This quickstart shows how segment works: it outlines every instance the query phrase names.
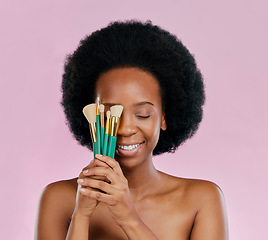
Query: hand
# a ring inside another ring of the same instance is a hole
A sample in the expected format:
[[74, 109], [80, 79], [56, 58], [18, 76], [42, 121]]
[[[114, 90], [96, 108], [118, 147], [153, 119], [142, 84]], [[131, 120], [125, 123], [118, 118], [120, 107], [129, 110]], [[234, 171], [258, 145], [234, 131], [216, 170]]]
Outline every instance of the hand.
[[[95, 159], [91, 161], [90, 164], [85, 167], [80, 174], [78, 179], [77, 181], [79, 185], [78, 184], [76, 199], [76, 204], [75, 208], [74, 213], [78, 213], [77, 212], [83, 215], [83, 216], [90, 217], [99, 202], [95, 199], [88, 197], [87, 197], [80, 192], [86, 187], [82, 187], [80, 182], [78, 181], [80, 180], [85, 181], [86, 178], [90, 178], [104, 181], [108, 182], [110, 181], [106, 178], [102, 176], [94, 176], [90, 177], [84, 174], [83, 172], [90, 169], [94, 167], [96, 167]], [[94, 192], [100, 192], [100, 190], [88, 187], [88, 189], [89, 189]], [[105, 162], [104, 164], [103, 162], [102, 166], [106, 166]]]
[[[118, 162], [108, 156], [96, 155], [96, 159], [94, 161], [96, 165], [87, 171], [82, 173], [86, 176], [90, 176], [90, 178], [84, 178], [83, 183], [79, 183], [83, 186], [84, 191], [79, 191], [86, 197], [93, 199], [97, 202], [102, 202], [106, 204], [112, 215], [116, 223], [121, 226], [137, 218], [137, 215], [134, 204], [133, 204], [130, 193], [127, 179], [125, 178]], [[109, 183], [102, 180], [92, 179], [97, 176], [98, 177], [105, 177], [111, 182]], [[92, 190], [94, 189], [98, 189], [100, 191]]]

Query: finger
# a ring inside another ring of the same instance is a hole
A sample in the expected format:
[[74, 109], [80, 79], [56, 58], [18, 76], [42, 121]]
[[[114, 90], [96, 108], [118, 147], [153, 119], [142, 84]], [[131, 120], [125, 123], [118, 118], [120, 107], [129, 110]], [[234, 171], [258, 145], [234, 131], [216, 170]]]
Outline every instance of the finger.
[[82, 173], [86, 170], [88, 170], [92, 165], [93, 167], [94, 161], [93, 159], [86, 167], [84, 167], [79, 175], [79, 178], [86, 176]]
[[118, 182], [118, 178], [119, 176], [109, 167], [95, 167], [84, 171], [83, 174], [87, 176], [93, 176], [97, 175], [100, 176], [104, 176], [113, 184], [119, 183]]
[[94, 160], [94, 166], [97, 167], [110, 167], [108, 164], [96, 158]]
[[[94, 166], [97, 167], [109, 167], [109, 165], [108, 165], [104, 162], [100, 161], [100, 160], [95, 158], [94, 161]], [[91, 176], [89, 177], [94, 179], [106, 181], [106, 182], [111, 183], [110, 180], [103, 176]]]
[[79, 184], [78, 185], [78, 191], [80, 194], [84, 191], [83, 190], [81, 191], [82, 188], [90, 190], [93, 192], [100, 192], [101, 190], [93, 188], [82, 186]]
[[83, 179], [78, 179], [77, 182], [79, 184], [83, 187], [88, 187], [101, 190], [102, 191], [108, 194], [113, 194], [115, 190], [112, 185], [107, 183], [103, 181], [87, 178]]
[[99, 176], [95, 175], [97, 176], [88, 176], [83, 179], [88, 178], [98, 180], [104, 181], [108, 183], [112, 183], [111, 182], [108, 178], [107, 180], [107, 177], [103, 176]]
[[[83, 168], [81, 173], [79, 174], [79, 178], [85, 177], [85, 174], [84, 176], [83, 172], [93, 167], [100, 166], [106, 167], [109, 166], [105, 163], [96, 158], [92, 160], [87, 166]], [[106, 180], [107, 182], [107, 179]]]
[[88, 177], [93, 179], [100, 180], [107, 182], [107, 183], [111, 183], [112, 182], [108, 179], [106, 178], [108, 177], [102, 176], [96, 176], [98, 175], [94, 176], [86, 176], [85, 174], [81, 173], [78, 178], [79, 179], [83, 179], [88, 178]]
[[113, 196], [111, 195], [110, 195], [103, 193], [90, 190], [92, 189], [83, 188], [83, 187], [79, 190], [82, 195], [83, 193], [83, 195], [96, 200], [102, 202], [107, 203], [109, 205], [115, 205], [116, 203], [116, 202]]
[[[97, 159], [95, 159], [91, 161], [87, 166], [83, 168], [81, 173], [80, 173], [78, 178], [81, 179], [87, 177], [84, 173], [84, 171], [88, 170], [93, 167], [96, 166], [94, 167], [98, 166], [102, 166], [107, 167], [108, 165], [106, 163], [102, 162], [99, 160]], [[110, 180], [108, 179], [104, 176], [91, 176], [91, 178], [105, 181], [106, 182], [110, 183]], [[95, 162], [97, 161], [98, 163]]]
[[119, 164], [116, 160], [104, 155], [96, 154], [96, 158], [103, 162], [104, 162], [109, 166], [120, 176], [124, 176], [121, 168]]

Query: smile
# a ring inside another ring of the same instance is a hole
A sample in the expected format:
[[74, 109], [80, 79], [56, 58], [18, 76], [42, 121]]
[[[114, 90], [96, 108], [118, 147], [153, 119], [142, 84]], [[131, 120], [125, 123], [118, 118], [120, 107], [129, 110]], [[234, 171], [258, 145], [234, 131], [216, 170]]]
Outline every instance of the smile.
[[142, 142], [137, 144], [133, 144], [125, 145], [127, 144], [121, 145], [122, 144], [117, 144], [116, 151], [116, 152], [119, 156], [126, 157], [132, 157], [139, 153], [143, 145], [144, 141]]
[[134, 145], [117, 145], [118, 148], [126, 150], [130, 150], [129, 151], [134, 149], [138, 147], [141, 143]]

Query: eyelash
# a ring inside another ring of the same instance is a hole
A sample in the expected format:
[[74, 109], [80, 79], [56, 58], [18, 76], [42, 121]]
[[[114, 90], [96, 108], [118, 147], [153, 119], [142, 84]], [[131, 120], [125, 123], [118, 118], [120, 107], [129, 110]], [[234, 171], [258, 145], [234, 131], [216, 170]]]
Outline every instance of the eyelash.
[[140, 115], [136, 116], [143, 119], [146, 119], [150, 117], [150, 115], [146, 116], [138, 116]]
[[[149, 118], [151, 115], [145, 116], [141, 116], [137, 115], [138, 118], [145, 119]], [[104, 116], [105, 119], [108, 119], [106, 118], [108, 117]]]

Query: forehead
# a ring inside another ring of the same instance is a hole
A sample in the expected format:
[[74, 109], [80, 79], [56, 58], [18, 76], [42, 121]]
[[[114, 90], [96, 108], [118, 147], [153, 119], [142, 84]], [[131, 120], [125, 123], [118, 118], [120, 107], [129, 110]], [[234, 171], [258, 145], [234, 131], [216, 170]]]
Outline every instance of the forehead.
[[122, 103], [122, 101], [129, 101], [134, 102], [145, 101], [149, 101], [157, 105], [161, 104], [161, 100], [160, 87], [158, 82], [156, 78], [151, 74], [137, 68], [116, 68], [118, 69], [113, 69], [105, 73], [101, 74], [97, 81], [96, 86], [96, 95], [101, 97], [102, 101], [112, 101], [115, 103]]

